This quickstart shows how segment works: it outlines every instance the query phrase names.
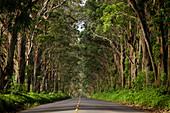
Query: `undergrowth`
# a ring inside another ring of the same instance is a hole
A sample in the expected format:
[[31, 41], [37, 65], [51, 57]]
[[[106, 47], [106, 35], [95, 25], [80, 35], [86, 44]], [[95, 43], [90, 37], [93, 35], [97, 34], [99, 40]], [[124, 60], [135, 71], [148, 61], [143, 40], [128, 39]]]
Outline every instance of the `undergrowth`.
[[0, 92], [0, 113], [12, 112], [17, 111], [31, 107], [36, 106], [42, 104], [48, 103], [61, 100], [65, 99], [70, 98], [70, 96], [61, 92], [56, 93], [42, 94], [35, 93], [31, 92], [26, 94], [24, 93], [20, 93], [16, 92], [18, 93], [5, 94], [1, 94]]
[[111, 92], [99, 92], [91, 95], [91, 99], [92, 98], [103, 100], [116, 102], [120, 102], [133, 104], [137, 104], [142, 106], [153, 107], [151, 108], [161, 109], [170, 110], [170, 94], [167, 94], [167, 93], [164, 89], [160, 88], [147, 88], [139, 91], [135, 91], [132, 89], [127, 90], [123, 90]]

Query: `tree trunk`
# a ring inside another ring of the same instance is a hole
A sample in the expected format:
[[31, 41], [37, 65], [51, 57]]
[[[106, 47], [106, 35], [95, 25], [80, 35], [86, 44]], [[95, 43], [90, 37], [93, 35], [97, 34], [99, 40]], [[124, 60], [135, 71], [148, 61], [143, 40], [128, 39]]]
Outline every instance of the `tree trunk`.
[[47, 77], [43, 76], [41, 84], [41, 92], [46, 91], [45, 84], [45, 78]]
[[96, 80], [97, 92], [99, 92], [99, 77], [96, 73], [97, 82]]
[[54, 91], [54, 80], [55, 74], [54, 70], [52, 70], [51, 83], [52, 87], [52, 91]]
[[18, 69], [17, 67], [18, 74], [17, 72], [19, 79], [18, 78], [19, 82], [19, 83], [24, 84], [25, 76], [25, 64], [26, 66], [25, 59], [25, 47], [26, 39], [23, 34], [20, 33], [19, 35], [18, 42], [18, 52], [17, 56], [19, 57], [17, 57], [18, 63], [17, 61], [18, 65]]
[[[142, 47], [142, 38], [139, 38], [139, 40], [138, 49], [139, 53], [137, 57], [138, 57], [137, 62], [137, 75], [139, 75], [139, 74], [142, 69], [142, 61], [139, 59], [141, 59]], [[139, 30], [139, 26], [137, 29]], [[139, 34], [139, 31], [138, 32]]]
[[40, 93], [40, 89], [41, 81], [40, 79], [37, 79], [36, 88], [36, 92], [39, 93]]
[[4, 75], [6, 75], [8, 77], [6, 83], [5, 87], [4, 88], [5, 90], [11, 87], [10, 84], [11, 81], [9, 80], [12, 80], [13, 71], [14, 67], [14, 60], [13, 62], [14, 54], [15, 46], [17, 43], [17, 29], [14, 29], [13, 27], [13, 31], [10, 33], [8, 39], [9, 37], [9, 44], [7, 56], [7, 64], [5, 68], [5, 72]]
[[33, 77], [34, 71], [33, 66], [34, 68], [33, 54], [33, 46], [31, 41], [31, 37], [28, 37], [28, 41], [27, 52], [27, 73], [26, 71], [27, 75], [27, 82], [26, 80], [27, 84], [27, 91], [29, 92], [31, 89], [31, 85], [32, 87], [32, 91], [33, 89]]
[[[34, 55], [30, 54], [28, 59], [27, 60], [27, 82], [26, 80], [27, 84], [27, 91], [29, 92], [31, 89], [31, 82], [32, 84], [32, 88], [33, 86], [33, 76], [32, 76], [34, 72], [33, 67], [34, 67], [33, 56]], [[31, 52], [32, 54], [32, 51]]]
[[[159, 14], [161, 18], [162, 21], [160, 23], [159, 29], [161, 36], [160, 37], [160, 41], [161, 49], [160, 47], [161, 59], [161, 74], [164, 73], [165, 73], [165, 66], [166, 68], [165, 63], [165, 54], [164, 56], [165, 50], [165, 41], [164, 28], [163, 29], [164, 25], [163, 21], [164, 19], [164, 15], [160, 14]], [[159, 9], [162, 8], [160, 9], [164, 8], [164, 0], [159, 0]]]
[[[167, 58], [168, 62], [167, 60], [168, 64], [167, 65], [168, 73], [166, 86], [168, 91], [170, 92], [170, 45], [169, 43], [168, 46], [168, 60]], [[168, 31], [168, 38], [169, 36], [168, 41], [170, 43], [170, 28]]]
[[143, 37], [145, 41], [147, 50], [146, 52], [148, 52], [148, 55], [150, 59], [152, 66], [154, 74], [155, 81], [157, 80], [156, 76], [156, 72], [154, 63], [152, 54], [152, 50], [150, 42], [149, 38], [150, 40], [150, 37], [148, 27], [147, 22], [146, 24], [146, 19], [145, 14], [146, 16], [144, 9], [145, 11], [144, 2], [141, 0], [137, 2], [139, 2], [143, 3], [143, 7], [140, 7], [140, 11], [139, 8], [137, 5], [135, 0], [129, 0], [130, 4], [133, 8], [135, 11], [141, 25], [141, 26], [143, 33]]
[[[27, 82], [27, 90], [29, 92], [31, 90], [31, 83], [32, 83], [32, 87], [33, 87], [33, 76], [32, 76], [34, 72], [33, 67], [34, 67], [33, 56], [31, 53], [28, 59], [27, 59], [27, 81], [26, 82]], [[32, 53], [32, 52], [31, 52]]]
[[58, 73], [57, 68], [55, 73], [54, 80], [54, 92], [58, 92]]
[[4, 76], [1, 66], [0, 67], [0, 91], [4, 90], [3, 89], [4, 83]]
[[46, 91], [45, 85], [45, 81], [47, 74], [48, 76], [47, 71], [48, 69], [47, 62], [44, 55], [43, 56], [43, 61], [44, 65], [43, 74], [41, 85], [41, 91]]
[[120, 65], [121, 75], [121, 79], [122, 89], [124, 89], [125, 82], [125, 78], [123, 73], [124, 69], [124, 50], [123, 45], [124, 44], [120, 43], [121, 49], [121, 54]]
[[34, 66], [34, 79], [33, 83], [34, 81], [33, 86], [33, 92], [36, 92], [37, 90], [37, 86], [36, 88], [37, 84], [38, 81], [37, 78], [40, 74], [41, 66], [41, 64], [40, 63], [42, 51], [41, 50], [38, 46], [37, 49], [35, 53]]
[[[3, 73], [3, 68], [4, 64], [2, 63], [6, 60], [4, 60], [5, 56], [4, 58], [4, 54], [2, 51], [0, 54], [0, 91], [2, 91], [4, 86], [4, 81], [5, 75]], [[3, 34], [3, 30], [4, 29], [0, 28], [0, 48], [2, 47], [2, 42], [1, 44], [2, 40], [1, 39]], [[0, 49], [0, 50], [1, 50], [2, 49]]]
[[150, 69], [150, 68], [149, 64], [150, 65], [149, 61], [150, 63], [147, 50], [146, 45], [144, 39], [142, 39], [142, 43], [143, 57], [143, 61], [142, 59], [144, 69], [145, 71], [145, 77], [146, 83], [146, 87], [148, 87], [149, 83], [148, 78], [149, 80], [149, 73], [148, 73]]
[[116, 78], [117, 70], [116, 65], [113, 61], [114, 65], [113, 63], [114, 68], [114, 72], [112, 76], [113, 76], [113, 88], [115, 91], [116, 85]]
[[52, 90], [50, 89], [51, 85], [51, 72], [49, 72], [48, 75], [48, 85], [47, 89], [48, 87], [48, 92], [49, 92]]
[[[134, 69], [133, 65], [134, 67], [133, 63], [130, 62], [130, 73], [132, 82], [134, 82], [135, 79], [133, 73]], [[130, 58], [133, 59], [133, 51], [131, 47], [130, 50]]]

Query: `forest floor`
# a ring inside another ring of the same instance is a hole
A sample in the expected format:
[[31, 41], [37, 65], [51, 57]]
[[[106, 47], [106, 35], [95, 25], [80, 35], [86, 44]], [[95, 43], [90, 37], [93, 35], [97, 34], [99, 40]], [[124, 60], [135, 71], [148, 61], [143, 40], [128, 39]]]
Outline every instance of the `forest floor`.
[[55, 93], [44, 94], [32, 93], [34, 92], [26, 93], [20, 93], [16, 92], [18, 93], [5, 94], [1, 94], [0, 92], [0, 113], [10, 113], [19, 111], [25, 109], [36, 106], [47, 103], [49, 103], [61, 100], [70, 98], [70, 96], [68, 96], [68, 95], [61, 92]]
[[170, 94], [168, 94], [168, 92], [161, 88], [148, 88], [138, 91], [134, 91], [134, 89], [127, 90], [123, 90], [110, 92], [99, 92], [92, 95], [91, 94], [91, 98], [97, 99], [100, 100], [115, 102], [126, 106], [141, 110], [144, 110], [149, 112], [160, 113], [170, 113]]

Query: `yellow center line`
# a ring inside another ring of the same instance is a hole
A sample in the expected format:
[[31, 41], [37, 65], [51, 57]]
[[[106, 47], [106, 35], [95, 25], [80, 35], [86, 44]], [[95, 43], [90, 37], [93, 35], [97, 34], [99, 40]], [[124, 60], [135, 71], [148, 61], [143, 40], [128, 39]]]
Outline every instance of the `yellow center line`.
[[81, 100], [81, 99], [80, 97], [76, 108], [74, 113], [77, 113]]

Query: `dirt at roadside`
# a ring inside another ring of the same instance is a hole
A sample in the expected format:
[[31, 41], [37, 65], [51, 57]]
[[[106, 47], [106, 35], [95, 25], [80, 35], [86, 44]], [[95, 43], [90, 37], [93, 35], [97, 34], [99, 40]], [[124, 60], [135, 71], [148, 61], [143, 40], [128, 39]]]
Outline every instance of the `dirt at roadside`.
[[131, 107], [131, 108], [145, 111], [151, 113], [170, 113], [170, 110], [160, 109], [158, 109], [150, 107], [143, 106], [136, 104], [131, 104], [119, 102], [116, 102], [125, 106]]

